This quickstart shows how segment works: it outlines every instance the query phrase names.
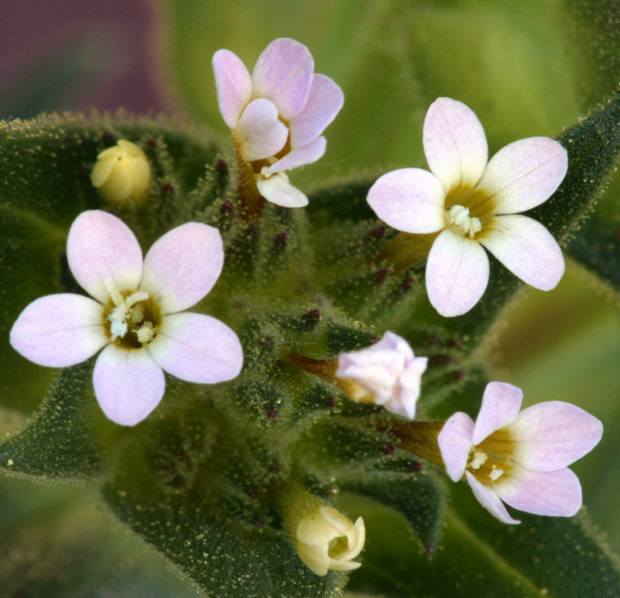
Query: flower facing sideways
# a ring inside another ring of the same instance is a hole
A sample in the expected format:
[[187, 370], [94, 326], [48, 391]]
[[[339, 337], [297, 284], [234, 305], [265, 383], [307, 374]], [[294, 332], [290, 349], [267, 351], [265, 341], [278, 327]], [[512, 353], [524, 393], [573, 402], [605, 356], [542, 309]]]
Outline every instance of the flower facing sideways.
[[340, 87], [330, 78], [321, 74], [314, 74], [314, 61], [309, 51], [303, 44], [288, 38], [281, 38], [270, 43], [260, 56], [251, 75], [241, 60], [229, 50], [220, 50], [213, 56], [213, 62], [219, 107], [224, 120], [233, 132], [239, 159], [250, 166], [260, 194], [270, 202], [286, 207], [302, 207], [308, 204], [306, 196], [290, 184], [284, 171], [317, 161], [326, 151], [326, 139], [320, 134], [333, 120], [343, 105], [344, 97]]
[[516, 509], [539, 515], [558, 516], [573, 516], [583, 504], [579, 479], [567, 466], [587, 454], [601, 439], [603, 429], [600, 421], [576, 406], [560, 401], [544, 402], [527, 408], [519, 413], [523, 396], [521, 390], [509, 384], [491, 381], [486, 388], [475, 424], [466, 413], [455, 413], [445, 424], [438, 437], [439, 448], [449, 477], [458, 482], [464, 475], [478, 501], [502, 522], [513, 524], [520, 523], [509, 515], [502, 501]]
[[567, 151], [557, 142], [547, 137], [533, 137], [514, 142], [502, 149], [488, 162], [488, 148], [485, 133], [476, 115], [463, 103], [447, 98], [439, 98], [429, 108], [424, 125], [424, 149], [431, 172], [415, 168], [400, 169], [381, 176], [369, 191], [368, 202], [381, 219], [400, 231], [434, 236], [426, 267], [426, 284], [430, 302], [443, 316], [456, 316], [468, 312], [483, 295], [489, 281], [489, 261], [483, 247], [489, 251], [514, 274], [533, 287], [547, 291], [555, 288], [564, 273], [564, 260], [559, 245], [542, 224], [518, 213], [534, 208], [548, 199], [556, 190], [566, 174], [568, 164]]
[[35, 363], [51, 367], [69, 367], [87, 360], [103, 348], [94, 366], [93, 381], [98, 402], [108, 418], [122, 425], [134, 425], [146, 418], [162, 399], [165, 388], [164, 371], [183, 380], [198, 383], [218, 383], [238, 376], [243, 364], [243, 353], [238, 337], [227, 325], [205, 314], [180, 313], [199, 302], [213, 287], [222, 269], [224, 256], [221, 237], [217, 229], [201, 223], [187, 223], [168, 232], [153, 245], [143, 261], [141, 248], [132, 232], [121, 220], [105, 212], [95, 210], [82, 213], [74, 222], [69, 232], [67, 250], [69, 265], [76, 280], [93, 298], [75, 294], [60, 294], [45, 296], [31, 303], [21, 314], [11, 330], [11, 344], [20, 353]]
[[421, 376], [427, 368], [427, 357], [416, 357], [412, 349], [404, 339], [393, 333], [388, 331], [380, 341], [371, 347], [350, 353], [344, 353], [339, 356], [339, 364], [335, 376], [340, 379], [340, 384], [353, 401], [379, 404], [392, 412], [413, 420], [416, 412], [416, 405], [420, 394]]
[[326, 575], [329, 570], [342, 571], [349, 571], [357, 568], [362, 564], [352, 560], [362, 552], [365, 541], [365, 528], [363, 520], [360, 516], [355, 523], [334, 508], [326, 506], [321, 506], [307, 514], [299, 523], [295, 531], [296, 549], [302, 561], [316, 574], [322, 576]]

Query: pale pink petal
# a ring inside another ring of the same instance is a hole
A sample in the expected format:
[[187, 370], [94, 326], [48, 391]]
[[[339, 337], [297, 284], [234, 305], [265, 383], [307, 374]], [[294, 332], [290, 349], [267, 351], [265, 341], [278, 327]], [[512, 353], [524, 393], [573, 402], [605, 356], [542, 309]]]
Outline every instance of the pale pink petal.
[[447, 420], [438, 436], [438, 444], [441, 454], [448, 476], [455, 482], [459, 481], [463, 476], [470, 451], [473, 445], [472, 440], [474, 428], [474, 421], [466, 414], [458, 411]]
[[223, 243], [218, 229], [201, 223], [190, 222], [175, 228], [164, 235], [151, 247], [144, 261], [144, 274], [139, 288], [148, 292], [157, 302], [163, 315], [184, 310], [196, 304], [212, 289], [222, 270], [224, 257]]
[[239, 340], [234, 331], [220, 321], [207, 315], [190, 313], [168, 315], [163, 319], [156, 337], [148, 346], [148, 350], [154, 360], [163, 370], [176, 377], [189, 382], [212, 384], [233, 379], [240, 373], [243, 363], [243, 351]]
[[394, 228], [406, 232], [424, 234], [440, 231], [445, 227], [444, 206], [446, 194], [443, 186], [437, 177], [425, 170], [414, 168], [405, 168], [388, 173], [380, 177], [369, 190], [367, 201], [378, 217]]
[[491, 382], [486, 386], [482, 401], [481, 407], [477, 417], [473, 437], [473, 444], [477, 445], [493, 432], [509, 424], [515, 420], [519, 414], [523, 397], [523, 392], [518, 388], [510, 384], [498, 382]]
[[414, 352], [409, 344], [405, 339], [390, 331], [386, 331], [381, 340], [365, 350], [370, 353], [377, 353], [385, 351], [392, 351], [403, 356], [407, 366], [415, 357]]
[[592, 450], [602, 438], [603, 426], [598, 419], [575, 405], [558, 401], [548, 401], [526, 408], [508, 428], [515, 444], [513, 458], [520, 465], [533, 471], [552, 471], [568, 466]]
[[72, 225], [69, 232], [67, 244], [67, 253], [70, 269], [77, 282], [92, 296], [104, 304], [108, 303], [109, 295], [108, 285], [113, 284], [119, 292], [136, 290], [142, 275], [142, 252], [139, 244], [132, 231], [118, 218], [108, 213], [97, 210], [81, 212]]
[[269, 173], [276, 173], [280, 171], [287, 170], [315, 162], [324, 155], [326, 148], [326, 137], [320, 136], [307, 146], [292, 150], [278, 161], [269, 167]]
[[495, 517], [504, 523], [509, 524], [518, 524], [522, 522], [512, 518], [501, 501], [497, 493], [491, 488], [478, 481], [469, 471], [465, 472], [467, 480], [474, 495], [479, 502], [484, 507]]
[[146, 349], [124, 349], [111, 344], [104, 349], [97, 359], [93, 374], [93, 382], [97, 399], [105, 415], [112, 421], [121, 425], [132, 426], [142, 421], [152, 412], [162, 399], [165, 388], [165, 378], [161, 368], [155, 362]]
[[538, 515], [569, 517], [575, 515], [582, 505], [582, 494], [579, 480], [573, 472], [567, 468], [546, 472], [537, 472], [519, 468], [513, 475], [505, 480], [503, 476], [494, 484], [494, 488], [502, 500], [515, 509]]
[[489, 263], [488, 258], [484, 250], [478, 242], [473, 241], [446, 229], [437, 238], [434, 242], [429, 255], [426, 268], [426, 286], [430, 302], [442, 316], [449, 317], [462, 315], [471, 309], [483, 295], [489, 280]]
[[252, 81], [250, 73], [244, 64], [233, 52], [224, 49], [216, 52], [212, 60], [219, 108], [225, 122], [231, 129], [235, 129], [242, 112], [246, 105], [250, 102], [252, 94]]
[[439, 98], [430, 106], [425, 119], [423, 133], [424, 150], [430, 170], [439, 178], [447, 192], [462, 187], [470, 187], [475, 185], [483, 174], [488, 160], [488, 147], [484, 130], [479, 120], [473, 111], [463, 103], [449, 98]]
[[495, 205], [494, 214], [513, 214], [531, 209], [547, 200], [558, 188], [565, 176], [568, 166], [568, 158], [566, 150], [555, 140], [545, 137], [533, 137], [514, 142], [503, 148], [490, 160], [478, 187], [492, 197]]
[[537, 289], [548, 291], [556, 287], [562, 277], [565, 270], [565, 264], [561, 249], [555, 239], [544, 226], [537, 221], [522, 215], [508, 215], [495, 217], [486, 227], [484, 235], [479, 238], [479, 242], [487, 248], [501, 263], [520, 279]]
[[278, 112], [274, 103], [269, 100], [262, 98], [251, 102], [243, 112], [234, 132], [234, 138], [239, 145], [242, 159], [248, 162], [272, 157], [284, 148], [288, 137], [288, 129], [278, 118]]
[[290, 121], [300, 113], [308, 100], [314, 67], [314, 62], [311, 54], [307, 47], [300, 43], [289, 38], [280, 38], [270, 43], [260, 56], [255, 66], [252, 74], [253, 86], [253, 97], [262, 97], [267, 98], [275, 103], [281, 116], [285, 119]]
[[287, 176], [284, 172], [280, 172], [266, 179], [260, 179], [257, 183], [258, 190], [265, 199], [277, 205], [290, 208], [297, 208], [306, 206], [309, 203], [307, 197], [299, 190], [290, 184]]
[[87, 360], [103, 347], [109, 340], [105, 332], [103, 310], [102, 305], [92, 299], [76, 294], [59, 294], [39, 298], [25, 308], [13, 326], [10, 333], [10, 340], [12, 347], [29, 360], [42, 366], [55, 367], [69, 367]]
[[321, 74], [314, 74], [308, 99], [303, 109], [290, 123], [291, 137], [291, 145], [293, 149], [304, 147], [316, 139], [334, 119], [344, 104], [344, 95], [340, 87], [330, 78]]

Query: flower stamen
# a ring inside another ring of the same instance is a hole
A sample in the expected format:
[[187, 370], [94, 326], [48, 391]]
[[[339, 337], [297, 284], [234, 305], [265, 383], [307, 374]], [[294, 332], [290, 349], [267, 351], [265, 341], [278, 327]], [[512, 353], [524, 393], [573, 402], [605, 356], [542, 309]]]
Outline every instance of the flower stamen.
[[482, 225], [479, 218], [469, 216], [469, 208], [459, 205], [453, 205], [450, 210], [446, 210], [445, 213], [446, 222], [450, 225], [458, 229], [454, 232], [459, 232], [464, 235], [468, 234], [470, 239], [474, 239], [476, 233], [480, 232], [482, 229]]

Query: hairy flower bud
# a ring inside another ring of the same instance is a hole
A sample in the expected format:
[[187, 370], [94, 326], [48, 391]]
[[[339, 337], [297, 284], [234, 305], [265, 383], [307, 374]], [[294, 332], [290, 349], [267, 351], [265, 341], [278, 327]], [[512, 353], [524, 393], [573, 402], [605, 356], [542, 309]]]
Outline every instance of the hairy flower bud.
[[143, 198], [149, 186], [151, 175], [151, 170], [147, 157], [140, 147], [127, 140], [119, 140], [117, 145], [103, 151], [98, 155], [97, 160], [91, 174], [91, 181], [108, 201], [119, 204], [125, 204], [138, 201]]
[[329, 570], [342, 571], [349, 571], [357, 568], [362, 564], [352, 561], [363, 549], [365, 541], [365, 527], [362, 517], [358, 518], [355, 524], [349, 519], [334, 508], [326, 506], [320, 506], [307, 514], [298, 524], [295, 533], [297, 553], [310, 570], [320, 576], [326, 575]]

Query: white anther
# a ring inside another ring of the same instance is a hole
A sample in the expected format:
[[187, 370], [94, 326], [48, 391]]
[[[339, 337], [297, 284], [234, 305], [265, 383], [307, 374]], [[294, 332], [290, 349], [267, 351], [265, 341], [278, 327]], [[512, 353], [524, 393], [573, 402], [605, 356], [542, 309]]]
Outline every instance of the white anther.
[[469, 217], [469, 208], [458, 205], [454, 205], [449, 211], [446, 211], [446, 219], [448, 224], [456, 226], [462, 230], [464, 234], [469, 234], [470, 239], [474, 238], [475, 234], [481, 231], [482, 227], [480, 220], [476, 217]]
[[136, 332], [138, 341], [143, 345], [148, 343], [154, 339], [155, 335], [155, 331], [152, 323], [148, 321], [144, 322]]
[[489, 475], [492, 481], [495, 481], [504, 474], [503, 470], [499, 469], [493, 469]]
[[485, 452], [476, 451], [472, 460], [470, 464], [470, 467], [475, 470], [479, 469], [486, 462], [488, 458]]

